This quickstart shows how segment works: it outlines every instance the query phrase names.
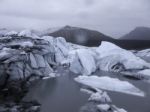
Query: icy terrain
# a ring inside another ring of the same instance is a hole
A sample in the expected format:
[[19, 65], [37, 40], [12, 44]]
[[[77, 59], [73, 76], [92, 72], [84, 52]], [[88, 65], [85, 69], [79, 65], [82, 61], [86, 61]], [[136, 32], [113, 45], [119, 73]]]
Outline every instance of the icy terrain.
[[[149, 78], [150, 64], [138, 56], [143, 54], [144, 51], [141, 51], [135, 55], [135, 53], [128, 51], [108, 42], [102, 42], [99, 47], [86, 47], [73, 44], [67, 42], [64, 38], [60, 37], [56, 38], [48, 36], [39, 37], [35, 34], [29, 30], [24, 30], [20, 32], [11, 31], [7, 33], [2, 37], [0, 39], [0, 58], [1, 62], [0, 67], [4, 69], [1, 70], [1, 74], [6, 74], [10, 76], [9, 78], [16, 79], [20, 79], [29, 77], [33, 75], [33, 74], [37, 75], [41, 77], [45, 76], [49, 76], [53, 71], [53, 67], [60, 65], [69, 67], [70, 70], [75, 73], [85, 75], [90, 75], [97, 70], [101, 70], [108, 71], [118, 72], [135, 77], [142, 78], [144, 77]], [[147, 54], [147, 49], [146, 52]]]
[[[78, 82], [91, 87], [91, 88], [95, 88], [125, 93], [140, 96], [144, 96], [144, 93], [133, 85], [128, 82], [122, 81], [121, 80], [107, 77], [89, 76], [86, 75], [91, 75], [98, 70], [103, 70], [103, 71], [123, 73], [124, 75], [128, 75], [132, 77], [137, 77], [135, 78], [150, 80], [150, 63], [142, 57], [149, 57], [149, 50], [145, 50], [137, 52], [129, 51], [121, 48], [109, 42], [102, 42], [99, 47], [87, 47], [73, 44], [68, 42], [62, 37], [55, 38], [50, 36], [46, 36], [40, 37], [36, 35], [36, 34], [29, 30], [24, 30], [20, 32], [11, 31], [9, 32], [3, 32], [0, 38], [0, 84], [3, 88], [8, 87], [14, 87], [15, 82], [15, 88], [17, 87], [20, 91], [23, 83], [23, 85], [35, 79], [51, 77], [56, 77], [55, 70], [56, 66], [62, 66], [77, 74], [82, 75], [76, 78]], [[99, 89], [96, 93], [92, 93], [89, 99], [90, 101], [97, 100], [103, 102], [107, 101], [111, 101], [107, 95], [108, 94], [101, 93]], [[125, 110], [121, 110], [114, 106], [98, 104], [97, 106], [100, 111], [106, 111], [113, 107], [114, 111], [118, 109], [119, 112], [125, 112]], [[17, 86], [20, 85], [20, 87]]]

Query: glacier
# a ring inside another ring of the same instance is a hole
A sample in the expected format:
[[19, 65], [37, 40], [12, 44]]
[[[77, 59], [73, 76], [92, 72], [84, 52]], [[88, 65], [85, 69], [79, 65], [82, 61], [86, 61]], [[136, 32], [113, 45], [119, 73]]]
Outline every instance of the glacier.
[[[102, 70], [107, 71], [118, 72], [126, 74], [126, 75], [134, 73], [138, 75], [138, 72], [142, 70], [149, 69], [150, 67], [150, 63], [147, 62], [130, 51], [128, 51], [117, 46], [109, 42], [102, 42], [100, 46], [98, 47], [86, 47], [73, 44], [69, 43], [65, 41], [61, 38], [56, 39], [59, 40], [63, 40], [63, 44], [61, 43], [59, 43], [59, 47], [55, 48], [57, 52], [56, 54], [56, 58], [57, 62], [61, 65], [69, 65], [70, 70], [75, 73], [85, 75], [90, 75], [96, 71], [97, 70]], [[134, 75], [133, 75], [134, 77], [136, 76]], [[128, 74], [127, 72], [128, 70]]]
[[[52, 66], [67, 66], [70, 70], [71, 71], [78, 74], [86, 75], [90, 75], [98, 70], [110, 71], [115, 72], [123, 73], [126, 75], [130, 75], [134, 77], [144, 76], [148, 76], [146, 72], [141, 73], [140, 71], [146, 70], [150, 69], [150, 63], [147, 62], [137, 55], [131, 51], [126, 50], [119, 47], [109, 42], [102, 42], [100, 46], [98, 47], [87, 47], [74, 44], [68, 42], [62, 37], [55, 38], [50, 36], [44, 36], [40, 37], [35, 34], [29, 30], [24, 30], [19, 32], [11, 31], [6, 33], [5, 36], [1, 37], [0, 40], [1, 45], [0, 46], [0, 60], [1, 60], [5, 61], [2, 63], [10, 63], [18, 60], [18, 61], [23, 64], [16, 65], [21, 67], [25, 64], [23, 63], [27, 63], [26, 67], [29, 70], [25, 70], [28, 75], [26, 76], [30, 76], [32, 74], [38, 73], [40, 76], [44, 73], [46, 73], [46, 77], [49, 73], [53, 72], [53, 70]], [[20, 76], [17, 72], [16, 76]], [[4, 65], [0, 64], [3, 68], [5, 64]], [[23, 61], [24, 60], [25, 62], [21, 62], [21, 60]], [[7, 72], [8, 70], [4, 71]], [[11, 75], [12, 76], [16, 74]]]
[[[78, 74], [86, 75], [90, 75], [96, 71], [99, 70], [109, 71], [122, 73], [126, 75], [130, 75], [134, 77], [138, 77], [145, 76], [147, 77], [147, 73], [143, 72], [142, 74], [140, 71], [146, 70], [150, 69], [150, 63], [149, 63], [142, 58], [141, 58], [144, 54], [148, 57], [149, 50], [145, 50], [134, 53], [134, 52], [123, 49], [112, 43], [103, 41], [99, 47], [87, 47], [70, 43], [66, 41], [63, 37], [59, 37], [55, 38], [50, 36], [42, 36], [40, 37], [30, 30], [24, 30], [19, 32], [13, 31], [6, 32], [4, 36], [0, 38], [1, 44], [0, 46], [1, 50], [0, 60], [2, 60], [6, 58], [5, 62], [10, 62], [13, 60], [17, 60], [16, 56], [17, 57], [21, 56], [20, 58], [24, 56], [25, 57], [29, 59], [31, 59], [26, 62], [30, 63], [30, 68], [32, 69], [44, 68], [46, 65], [46, 69], [47, 75], [51, 71], [53, 71], [51, 67], [52, 66], [67, 66], [70, 70], [71, 71]], [[32, 70], [37, 72], [36, 73], [40, 74], [41, 70], [42, 72], [44, 71], [40, 69], [40, 70]], [[4, 56], [2, 55], [6, 53]], [[15, 54], [16, 52], [16, 55], [12, 55]]]
[[146, 62], [140, 58], [136, 56], [131, 52], [121, 48], [109, 42], [102, 42], [102, 43], [96, 50], [99, 54], [98, 59], [99, 67], [101, 70], [110, 71], [115, 71], [116, 68], [118, 71], [131, 70], [138, 70], [143, 69], [147, 67], [148, 68], [150, 68], [150, 64]]
[[[143, 97], [146, 94], [139, 89], [130, 83], [126, 81], [122, 81], [116, 78], [104, 77], [93, 76], [94, 72], [101, 70], [111, 72], [117, 72], [122, 73], [125, 75], [129, 75], [133, 77], [137, 77], [141, 79], [145, 79], [150, 80], [150, 63], [144, 57], [150, 58], [150, 49], [139, 51], [132, 51], [126, 50], [112, 43], [103, 41], [99, 47], [89, 47], [78, 45], [71, 43], [67, 42], [63, 37], [59, 37], [55, 38], [50, 36], [44, 36], [38, 37], [36, 34], [29, 30], [24, 30], [19, 32], [14, 31], [4, 32], [0, 38], [0, 81], [0, 86], [3, 86], [6, 82], [11, 84], [10, 82], [24, 81], [29, 82], [33, 79], [42, 78], [40, 79], [45, 79], [53, 77], [60, 76], [55, 73], [55, 68], [58, 66], [68, 67], [69, 70], [75, 73], [81, 75], [75, 79], [76, 81], [92, 88], [95, 90], [96, 88], [96, 92], [87, 91], [82, 89], [82, 91], [86, 91], [90, 94], [90, 98], [87, 100], [94, 102], [100, 102], [96, 107], [100, 110], [106, 110], [110, 108], [115, 110], [113, 112], [117, 111], [120, 112], [125, 112], [125, 110], [121, 109], [109, 104], [111, 100], [107, 93], [102, 90], [107, 90], [129, 94]], [[105, 103], [107, 104], [100, 104]]]

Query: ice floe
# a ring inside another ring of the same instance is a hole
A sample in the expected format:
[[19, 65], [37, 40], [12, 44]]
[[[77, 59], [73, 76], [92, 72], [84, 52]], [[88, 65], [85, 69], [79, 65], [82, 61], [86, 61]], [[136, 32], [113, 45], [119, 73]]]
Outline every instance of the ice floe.
[[111, 107], [109, 106], [111, 105], [105, 104], [100, 104], [96, 106], [98, 107], [97, 108], [101, 111], [105, 111], [105, 112], [109, 111]]
[[90, 112], [98, 112], [96, 111], [105, 112], [127, 112], [126, 110], [122, 108], [118, 108], [118, 107], [112, 104], [113, 103], [111, 99], [107, 93], [106, 91], [101, 90], [97, 88], [92, 88], [94, 90], [91, 90], [91, 88], [85, 88], [87, 89], [83, 88], [82, 87], [81, 91], [85, 92], [89, 94], [90, 94], [90, 96], [88, 100], [88, 103], [80, 109], [80, 112], [85, 112], [83, 111]]
[[105, 76], [101, 77], [95, 76], [80, 76], [74, 79], [76, 80], [76, 81], [80, 83], [94, 88], [98, 88], [100, 89], [113, 91], [118, 92], [129, 94], [133, 95], [142, 96], [142, 97], [144, 96], [144, 92], [143, 92], [139, 89], [135, 87], [135, 86], [130, 83], [126, 81], [122, 81], [116, 78], [112, 78]]
[[97, 92], [92, 94], [91, 95], [89, 99], [87, 100], [92, 101], [93, 101], [101, 103], [108, 103], [112, 102], [110, 98], [106, 92]]

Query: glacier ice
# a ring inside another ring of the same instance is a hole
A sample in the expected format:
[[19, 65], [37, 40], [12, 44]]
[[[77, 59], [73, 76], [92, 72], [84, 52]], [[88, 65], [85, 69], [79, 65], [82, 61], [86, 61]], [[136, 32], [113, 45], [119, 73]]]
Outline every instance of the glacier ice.
[[89, 87], [87, 88], [82, 88], [81, 91], [86, 93], [89, 94], [90, 94], [90, 96], [88, 100], [88, 103], [84, 106], [82, 107], [80, 112], [84, 112], [86, 110], [87, 112], [91, 112], [92, 109], [92, 112], [102, 111], [103, 112], [128, 112], [122, 108], [119, 108], [112, 104], [113, 103], [111, 99], [107, 93], [107, 92], [97, 88], [91, 87], [93, 88], [89, 88]]
[[77, 69], [79, 73], [82, 73], [84, 75], [89, 75], [94, 72], [96, 71], [96, 65], [95, 60], [91, 53], [88, 49], [78, 49], [80, 50], [76, 50], [75, 53], [76, 56], [74, 58], [76, 61], [77, 62], [73, 61], [69, 64], [71, 64], [71, 70], [75, 71]]
[[110, 105], [106, 104], [100, 104], [96, 106], [98, 107], [97, 108], [101, 111], [105, 111], [106, 112], [111, 108]]
[[[69, 50], [66, 46], [65, 48], [68, 50], [61, 50], [63, 51], [67, 51], [68, 53], [59, 53], [61, 52], [57, 50], [56, 56], [59, 60], [61, 64], [69, 63], [67, 64], [70, 65], [70, 69], [72, 72], [79, 73], [86, 75], [89, 75], [99, 69], [102, 70], [107, 71], [120, 72], [125, 73], [125, 71], [134, 71], [134, 73], [137, 73], [138, 71], [150, 68], [150, 63], [148, 63], [139, 57], [138, 57], [133, 53], [130, 51], [128, 51], [117, 46], [109, 42], [102, 42], [100, 46], [98, 47], [86, 47], [73, 45], [69, 44], [67, 44], [72, 46], [69, 46]], [[66, 54], [67, 55], [63, 55], [63, 54]], [[57, 55], [58, 53], [59, 55]]]
[[137, 51], [135, 54], [140, 57], [150, 57], [150, 49], [144, 49], [146, 50]]
[[76, 81], [80, 83], [91, 87], [96, 88], [107, 90], [119, 92], [133, 95], [141, 96], [143, 97], [145, 95], [144, 92], [143, 92], [130, 83], [126, 81], [122, 81], [118, 79], [114, 78], [112, 78], [105, 76], [101, 77], [95, 76], [80, 76], [74, 79], [76, 80]]
[[110, 71], [116, 71], [113, 69], [116, 69], [120, 71], [128, 70], [132, 70], [143, 69], [147, 67], [148, 68], [150, 68], [150, 64], [146, 62], [140, 58], [136, 56], [131, 52], [121, 48], [109, 42], [102, 42], [102, 44], [96, 49], [97, 53], [99, 53], [98, 59], [99, 67], [101, 70]]
[[145, 78], [143, 79], [150, 79], [150, 69], [144, 69], [146, 70], [142, 70], [137, 73], [143, 77]]
[[116, 107], [117, 106], [113, 105], [111, 107], [113, 111], [114, 112], [127, 112], [125, 109]]
[[98, 92], [91, 94], [90, 98], [87, 100], [101, 103], [108, 103], [112, 102], [110, 98], [106, 92]]
[[133, 53], [137, 56], [150, 63], [150, 49], [146, 49], [144, 50], [136, 51]]
[[25, 29], [25, 30], [20, 31], [17, 36], [22, 37], [31, 37], [36, 39], [37, 38], [41, 38], [39, 37], [34, 33], [30, 30], [29, 29]]
[[[23, 62], [27, 64], [26, 67], [29, 68], [25, 70], [25, 71], [27, 75], [36, 73], [40, 74], [45, 73], [48, 75], [52, 70], [51, 66], [65, 65], [66, 64], [72, 72], [85, 75], [89, 75], [93, 73], [98, 69], [107, 71], [122, 72], [129, 72], [139, 74], [146, 74], [139, 71], [144, 70], [150, 69], [150, 63], [148, 63], [139, 57], [135, 55], [135, 53], [128, 51], [117, 46], [109, 42], [102, 42], [100, 46], [98, 47], [87, 47], [74, 44], [68, 42], [62, 37], [55, 38], [50, 36], [46, 36], [40, 37], [36, 36], [32, 31], [28, 30], [24, 30], [20, 32], [19, 31], [18, 36], [8, 36], [0, 38], [0, 60], [6, 62], [4, 63], [9, 63], [17, 61], [25, 61]], [[17, 33], [13, 31], [8, 33], [9, 35], [13, 34]], [[21, 74], [20, 70], [19, 71]], [[144, 75], [147, 76], [149, 75]]]

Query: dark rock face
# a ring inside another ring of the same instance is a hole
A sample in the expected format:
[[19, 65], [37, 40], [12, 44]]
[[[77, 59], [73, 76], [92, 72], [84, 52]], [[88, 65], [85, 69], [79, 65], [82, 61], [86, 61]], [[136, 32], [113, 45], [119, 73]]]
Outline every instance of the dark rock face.
[[122, 37], [121, 38], [121, 39], [132, 40], [150, 40], [150, 28], [146, 27], [138, 27], [134, 29], [134, 30]]
[[78, 44], [91, 46], [100, 45], [101, 41], [109, 41], [113, 40], [112, 38], [101, 33], [97, 31], [87, 29], [75, 27], [67, 26], [64, 27], [59, 30], [52, 33], [47, 34], [50, 36], [57, 37], [63, 37], [69, 42], [75, 43]]
[[[135, 36], [131, 35], [130, 34], [130, 33], [123, 37], [119, 39], [115, 39], [106, 35], [103, 34], [97, 31], [87, 29], [83, 28], [67, 26], [64, 27], [56, 31], [46, 34], [44, 35], [47, 35], [55, 37], [63, 37], [69, 42], [71, 42], [77, 44], [89, 46], [99, 46], [101, 43], [101, 41], [107, 41], [115, 44], [123, 48], [128, 49], [142, 49], [149, 48], [150, 46], [150, 31], [146, 30], [149, 28], [138, 28], [139, 30], [135, 32]], [[139, 29], [144, 29], [144, 32], [143, 30], [139, 31], [141, 30]], [[129, 34], [129, 38], [127, 38], [128, 36]], [[148, 39], [143, 39], [146, 38]]]

